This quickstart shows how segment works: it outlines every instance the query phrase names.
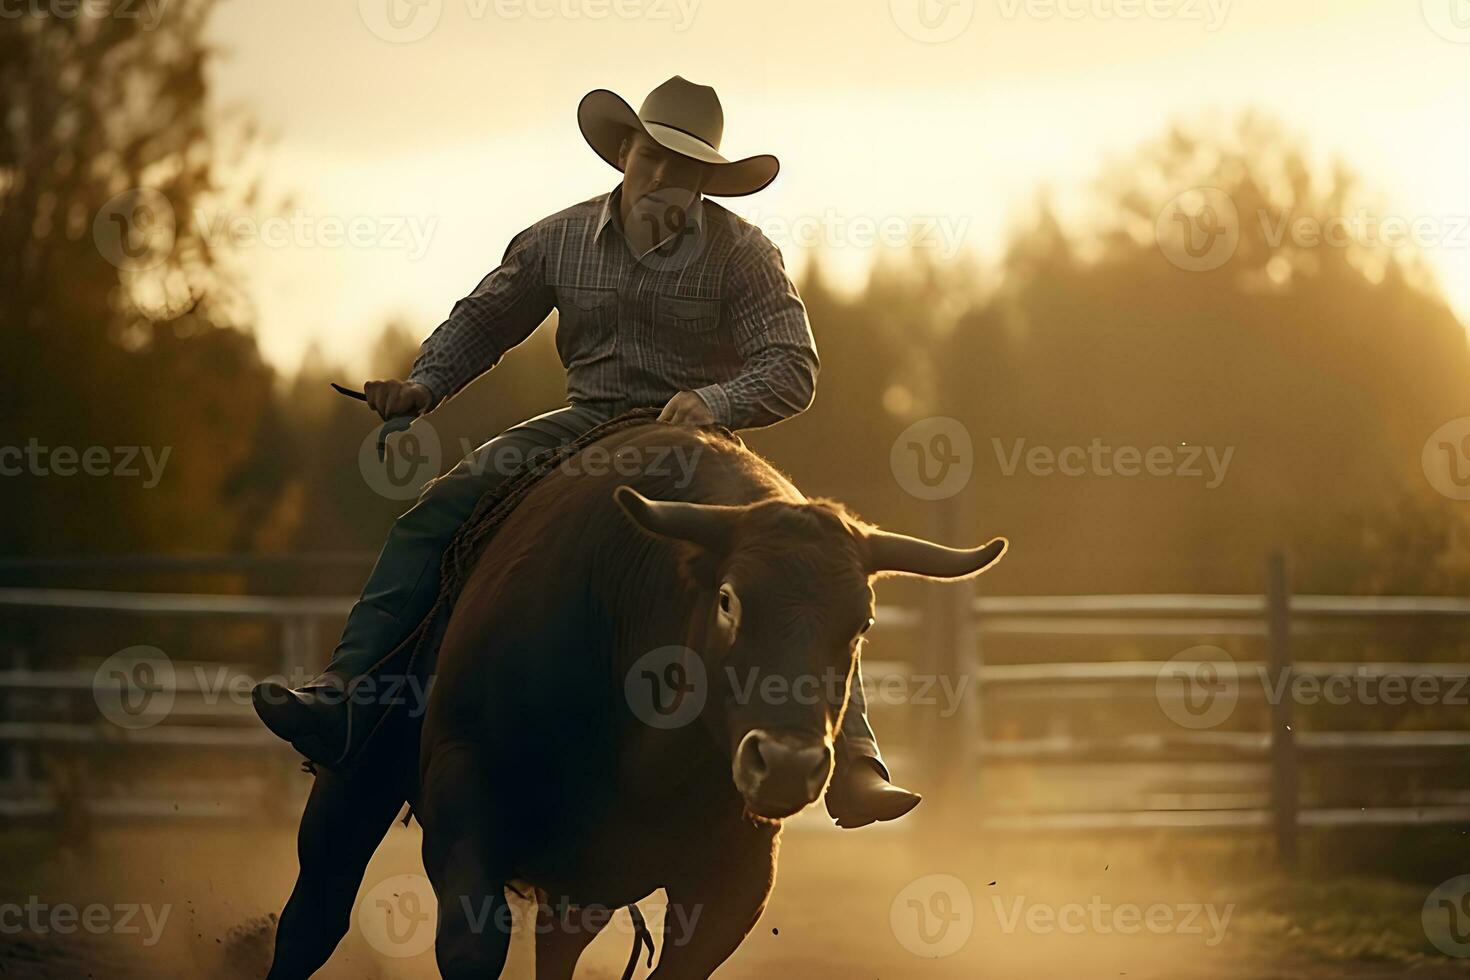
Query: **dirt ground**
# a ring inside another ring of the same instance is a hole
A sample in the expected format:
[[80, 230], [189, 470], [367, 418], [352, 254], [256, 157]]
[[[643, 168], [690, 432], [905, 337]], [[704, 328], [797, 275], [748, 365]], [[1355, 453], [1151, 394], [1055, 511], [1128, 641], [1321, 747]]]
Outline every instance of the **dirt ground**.
[[[896, 980], [1150, 978], [1168, 980], [1470, 977], [1465, 961], [1443, 956], [1426, 940], [1420, 920], [1426, 889], [1387, 884], [1358, 886], [1346, 922], [1284, 912], [1257, 875], [1230, 874], [1230, 860], [1185, 838], [1154, 840], [978, 840], [914, 821], [909, 826], [840, 833], [808, 825], [786, 831], [777, 891], [760, 925], [717, 976], [738, 980], [793, 977], [803, 980]], [[103, 829], [85, 850], [51, 854], [10, 846], [3, 900], [24, 903], [34, 894], [45, 908], [99, 906], [93, 930], [41, 915], [45, 928], [16, 931], [0, 921], [0, 977], [26, 980], [208, 978], [239, 980], [265, 975], [275, 911], [289, 890], [296, 866], [290, 829], [180, 825]], [[320, 976], [329, 980], [414, 980], [434, 977], [432, 896], [420, 874], [417, 827], [395, 826], [368, 872], [348, 937]], [[632, 939], [626, 914], [621, 913], [584, 956], [579, 978], [620, 978]], [[530, 978], [529, 933], [518, 936], [509, 976]], [[642, 906], [656, 932], [665, 914], [655, 899]]]

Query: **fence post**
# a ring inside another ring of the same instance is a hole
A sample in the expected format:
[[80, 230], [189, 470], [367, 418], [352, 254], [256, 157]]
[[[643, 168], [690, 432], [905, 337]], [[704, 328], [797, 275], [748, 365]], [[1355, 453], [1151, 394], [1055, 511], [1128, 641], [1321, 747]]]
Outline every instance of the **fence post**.
[[[932, 685], [930, 691], [955, 690], [963, 677], [973, 673], [973, 587], [968, 584], [933, 584], [927, 607], [929, 619], [926, 637], [931, 652], [927, 666], [942, 683]], [[946, 706], [941, 695], [935, 704], [925, 710], [932, 713], [928, 745], [936, 747], [929, 758], [935, 768], [936, 796], [969, 804], [972, 790], [974, 729], [970, 723], [971, 716], [962, 704], [949, 718], [942, 715]], [[956, 497], [936, 502], [932, 512], [932, 540], [947, 542], [960, 539], [961, 511]], [[977, 694], [971, 687], [960, 688], [963, 698], [973, 698]]]
[[1299, 796], [1298, 761], [1296, 752], [1291, 690], [1293, 666], [1290, 644], [1290, 586], [1285, 556], [1280, 550], [1269, 555], [1267, 566], [1267, 620], [1270, 654], [1270, 689], [1281, 694], [1269, 703], [1271, 718], [1271, 796], [1274, 830], [1279, 861], [1288, 870], [1295, 868], [1298, 857], [1298, 816]]
[[[24, 803], [31, 803], [38, 791], [33, 767], [33, 752], [30, 743], [17, 739], [9, 749], [9, 767], [8, 780], [13, 797]], [[18, 722], [30, 720], [24, 717], [27, 700], [21, 689], [11, 692], [5, 704], [8, 720]], [[29, 671], [29, 658], [25, 650], [17, 648], [10, 652], [9, 669], [18, 673]]]
[[978, 589], [970, 583], [956, 589], [958, 610], [957, 637], [961, 672], [956, 682], [967, 685], [958, 689], [960, 698], [958, 709], [962, 750], [960, 754], [964, 771], [966, 798], [980, 798], [983, 774], [985, 731], [983, 672], [984, 668], [984, 653], [976, 604]]

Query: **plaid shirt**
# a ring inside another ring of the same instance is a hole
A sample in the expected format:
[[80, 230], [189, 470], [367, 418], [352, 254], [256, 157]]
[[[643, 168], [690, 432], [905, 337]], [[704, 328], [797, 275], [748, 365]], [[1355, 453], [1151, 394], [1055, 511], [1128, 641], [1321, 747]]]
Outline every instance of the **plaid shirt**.
[[428, 387], [435, 405], [463, 388], [531, 334], [555, 307], [559, 312], [555, 345], [567, 372], [567, 400], [614, 414], [638, 406], [661, 406], [680, 391], [695, 391], [708, 406], [717, 421], [732, 429], [765, 426], [804, 411], [812, 402], [819, 363], [805, 309], [774, 245], [752, 225], [713, 202], [695, 199], [685, 226], [639, 257], [622, 232], [618, 188], [541, 220], [512, 239], [503, 260], [424, 342], [409, 378]]

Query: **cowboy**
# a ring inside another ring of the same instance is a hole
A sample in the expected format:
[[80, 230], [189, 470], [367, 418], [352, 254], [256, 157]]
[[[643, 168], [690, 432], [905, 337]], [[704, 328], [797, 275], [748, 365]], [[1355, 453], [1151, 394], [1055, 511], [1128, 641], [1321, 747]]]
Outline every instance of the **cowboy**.
[[[511, 476], [501, 460], [524, 460], [572, 441], [597, 425], [640, 405], [663, 408], [658, 418], [675, 424], [720, 424], [732, 430], [770, 425], [806, 410], [812, 402], [819, 364], [806, 312], [775, 245], [751, 225], [706, 197], [751, 195], [777, 176], [779, 161], [768, 154], [731, 161], [719, 153], [724, 113], [714, 89], [675, 76], [653, 90], [637, 112], [610, 90], [591, 91], [580, 103], [577, 123], [594, 152], [623, 174], [619, 187], [537, 222], [512, 240], [502, 261], [424, 342], [407, 379], [368, 382], [365, 400], [384, 418], [427, 413], [463, 388], [530, 335], [555, 307], [559, 314], [556, 344], [567, 375], [567, 406], [512, 426], [473, 452], [427, 489], [395, 523], [325, 673], [298, 690], [270, 681], [256, 687], [253, 702], [267, 728], [328, 768], [351, 759], [366, 724], [352, 724], [352, 705], [340, 695], [412, 633], [433, 606], [439, 589], [441, 558], [455, 533], [483, 495]], [[838, 743], [838, 766], [827, 795], [828, 811], [841, 827], [855, 827], [904, 815], [920, 801], [918, 796], [890, 783], [865, 713], [860, 675], [856, 675]]]

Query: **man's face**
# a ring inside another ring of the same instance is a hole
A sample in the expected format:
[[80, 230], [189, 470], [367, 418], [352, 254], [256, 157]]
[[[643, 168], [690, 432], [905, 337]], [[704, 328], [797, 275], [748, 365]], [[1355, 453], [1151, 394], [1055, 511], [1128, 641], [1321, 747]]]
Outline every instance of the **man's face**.
[[622, 191], [622, 203], [625, 208], [631, 207], [648, 195], [657, 191], [683, 192], [691, 198], [702, 190], [709, 172], [709, 166], [668, 150], [644, 134], [635, 132], [624, 140], [620, 148], [619, 163], [623, 170]]
[[686, 232], [692, 230], [689, 215], [694, 202], [704, 185], [710, 171], [707, 165], [668, 150], [644, 134], [635, 133], [623, 142], [619, 156], [624, 172], [620, 205], [620, 214], [623, 232], [635, 254], [641, 257], [671, 241], [684, 242]]

